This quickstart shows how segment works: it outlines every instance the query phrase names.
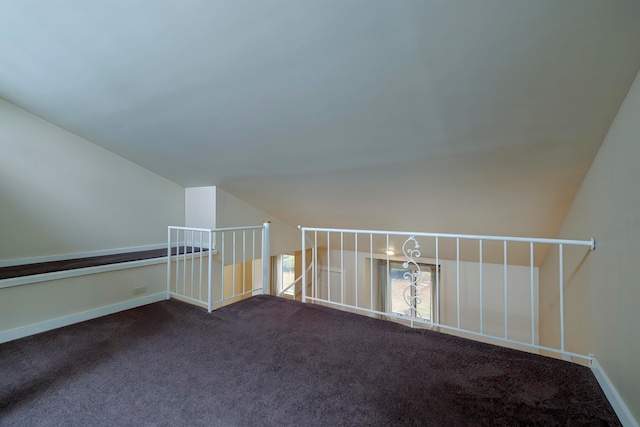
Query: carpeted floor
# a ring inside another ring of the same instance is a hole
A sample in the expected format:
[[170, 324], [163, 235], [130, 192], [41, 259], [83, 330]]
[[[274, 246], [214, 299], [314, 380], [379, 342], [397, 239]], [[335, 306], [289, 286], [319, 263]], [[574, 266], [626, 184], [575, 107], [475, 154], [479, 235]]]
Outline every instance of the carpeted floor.
[[270, 296], [257, 296], [207, 314], [205, 310], [172, 300], [161, 302], [0, 345], [0, 425], [7, 426], [183, 426], [341, 426], [389, 426], [406, 425], [425, 426], [518, 425], [563, 426], [620, 425], [588, 367], [480, 343], [430, 331], [411, 329], [397, 324]]

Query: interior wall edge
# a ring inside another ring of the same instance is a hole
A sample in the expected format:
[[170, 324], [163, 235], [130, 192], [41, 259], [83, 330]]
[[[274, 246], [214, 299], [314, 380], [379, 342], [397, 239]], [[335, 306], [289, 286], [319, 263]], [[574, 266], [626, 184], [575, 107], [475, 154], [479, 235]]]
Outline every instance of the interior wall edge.
[[609, 402], [612, 406], [622, 425], [626, 427], [639, 427], [638, 423], [634, 418], [630, 410], [620, 395], [595, 356], [594, 355], [591, 365], [591, 369], [598, 382]]

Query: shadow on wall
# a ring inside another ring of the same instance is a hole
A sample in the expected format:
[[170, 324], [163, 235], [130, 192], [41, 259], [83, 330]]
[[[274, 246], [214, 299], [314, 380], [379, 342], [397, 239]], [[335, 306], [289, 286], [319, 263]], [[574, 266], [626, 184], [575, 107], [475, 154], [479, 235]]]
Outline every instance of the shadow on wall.
[[[564, 247], [563, 252], [563, 273], [562, 277], [565, 336], [565, 346], [567, 350], [585, 354], [592, 352], [590, 338], [577, 332], [590, 326], [590, 321], [583, 307], [591, 307], [590, 289], [584, 287], [580, 278], [581, 274], [586, 274], [585, 270], [587, 261], [592, 256], [593, 250], [577, 247]], [[559, 249], [555, 247], [550, 249], [540, 269], [540, 344], [552, 347], [559, 347], [561, 343], [560, 324], [560, 274]]]
[[[65, 244], [64, 237], [58, 234], [56, 230], [46, 224], [41, 217], [47, 213], [39, 209], [31, 209], [8, 195], [4, 183], [8, 182], [0, 175], [0, 222], [2, 230], [2, 236], [0, 240], [0, 260], [7, 260], [48, 254], [47, 246], [60, 248], [61, 253], [71, 252], [71, 247]], [[52, 242], [47, 244], [44, 242]]]
[[2, 233], [0, 248], [0, 259], [14, 259], [140, 246], [163, 243], [167, 224], [184, 223], [184, 188], [98, 146], [0, 99], [0, 222]]

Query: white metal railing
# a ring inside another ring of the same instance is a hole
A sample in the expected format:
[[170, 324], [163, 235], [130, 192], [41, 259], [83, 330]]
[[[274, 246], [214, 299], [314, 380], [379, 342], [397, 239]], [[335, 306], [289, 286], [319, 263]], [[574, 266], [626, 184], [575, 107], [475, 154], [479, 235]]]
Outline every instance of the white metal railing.
[[[308, 266], [301, 275], [288, 285], [283, 287], [281, 291], [276, 294], [279, 296], [283, 296], [290, 289], [303, 281], [303, 276], [307, 277], [309, 272], [313, 271], [315, 259], [315, 249], [312, 241], [307, 235], [306, 240], [307, 246], [311, 246], [311, 260]], [[304, 248], [304, 242], [303, 244], [303, 249], [301, 252], [301, 256], [303, 267], [306, 262], [306, 251]], [[314, 281], [312, 277], [312, 279], [307, 281], [308, 284]], [[295, 295], [296, 293], [294, 289], [294, 300], [296, 297]], [[303, 234], [303, 240], [305, 240], [305, 236]]]
[[[583, 247], [587, 251], [595, 249], [595, 240], [573, 240], [474, 235], [299, 227], [302, 232], [302, 244], [303, 254], [309, 244], [314, 250], [310, 287], [306, 275], [302, 275], [302, 301], [319, 303], [407, 322], [412, 326], [419, 324], [510, 344], [520, 347], [557, 353], [566, 359], [573, 357], [589, 360], [593, 357], [566, 349], [564, 293], [565, 289], [564, 257], [565, 247]], [[559, 296], [559, 336], [557, 346], [540, 345], [537, 324], [539, 317], [538, 303], [539, 265], [535, 261], [536, 256], [540, 259], [551, 250], [558, 251], [556, 277]], [[423, 279], [425, 264], [431, 264], [431, 280]], [[425, 303], [425, 296], [419, 294], [428, 288], [429, 305]], [[392, 269], [394, 274], [405, 271], [399, 279], [392, 279]], [[421, 313], [421, 306], [429, 306], [429, 314]], [[405, 309], [398, 311], [397, 306], [403, 304]], [[398, 282], [403, 289], [398, 290]]]
[[256, 226], [210, 229], [188, 227], [168, 226], [167, 234], [167, 299], [172, 296], [206, 306], [210, 313], [215, 305], [251, 294], [269, 293], [270, 273], [270, 222], [266, 222], [261, 226]]

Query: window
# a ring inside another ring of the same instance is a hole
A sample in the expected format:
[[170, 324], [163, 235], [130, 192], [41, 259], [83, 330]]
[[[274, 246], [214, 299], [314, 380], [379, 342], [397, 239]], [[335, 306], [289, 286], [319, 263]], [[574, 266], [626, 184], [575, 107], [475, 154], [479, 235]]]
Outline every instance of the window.
[[[437, 321], [437, 309], [435, 289], [436, 281], [436, 266], [428, 264], [409, 265], [405, 268], [402, 261], [389, 261], [389, 269], [390, 284], [387, 291], [390, 294], [388, 298], [391, 312], [403, 316], [414, 318], [420, 318], [432, 321]], [[380, 277], [386, 277], [386, 262], [382, 261], [381, 264], [382, 269]], [[415, 286], [410, 285], [415, 281]], [[385, 285], [382, 289], [386, 289]]]
[[[295, 256], [288, 254], [282, 254], [277, 257], [277, 272], [278, 286], [279, 292], [281, 292], [292, 284], [295, 280]], [[294, 296], [295, 290], [293, 286], [286, 290], [285, 294]]]

